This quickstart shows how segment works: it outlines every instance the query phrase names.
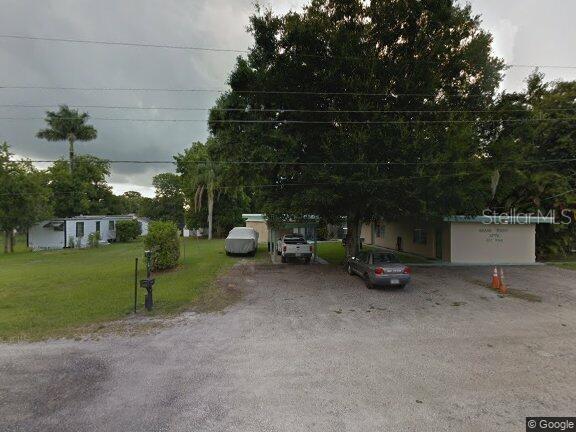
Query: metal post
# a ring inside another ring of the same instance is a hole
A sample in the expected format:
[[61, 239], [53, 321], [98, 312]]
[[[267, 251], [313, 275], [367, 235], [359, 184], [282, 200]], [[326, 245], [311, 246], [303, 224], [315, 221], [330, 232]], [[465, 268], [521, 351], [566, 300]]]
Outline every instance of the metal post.
[[146, 284], [147, 294], [145, 300], [145, 306], [148, 311], [151, 311], [153, 307], [153, 286], [154, 282], [151, 278], [152, 251], [147, 250], [149, 251], [145, 251], [146, 262], [147, 272]]
[[186, 258], [186, 237], [184, 236], [182, 237], [183, 245], [183, 265], [185, 264]]
[[135, 265], [134, 284], [134, 313], [136, 313], [137, 307], [137, 299], [138, 279], [138, 259], [136, 256], [135, 261]]
[[314, 239], [314, 262], [317, 262], [318, 251], [317, 244], [317, 237], [316, 226], [313, 227]]

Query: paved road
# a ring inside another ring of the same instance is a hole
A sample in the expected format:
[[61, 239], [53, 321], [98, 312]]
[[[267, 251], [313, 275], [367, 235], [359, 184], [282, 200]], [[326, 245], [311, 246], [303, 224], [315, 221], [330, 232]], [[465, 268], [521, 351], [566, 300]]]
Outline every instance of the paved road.
[[110, 336], [97, 341], [64, 341], [0, 346], [0, 431], [369, 431], [405, 431], [410, 430], [523, 431], [525, 415], [576, 415], [576, 273], [555, 268], [533, 267], [509, 269], [507, 277], [512, 286], [542, 298], [502, 298], [481, 285], [490, 279], [490, 270], [477, 268], [415, 268], [414, 283], [404, 290], [366, 290], [360, 280], [329, 266], [282, 265], [245, 269], [236, 276], [245, 294], [243, 300], [220, 314], [186, 314], [154, 334], [132, 337]]

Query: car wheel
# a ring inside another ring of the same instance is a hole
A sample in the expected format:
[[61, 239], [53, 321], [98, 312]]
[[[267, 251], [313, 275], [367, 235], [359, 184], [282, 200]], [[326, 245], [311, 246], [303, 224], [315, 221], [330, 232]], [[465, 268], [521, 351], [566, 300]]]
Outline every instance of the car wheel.
[[365, 284], [368, 289], [373, 289], [374, 287], [368, 275], [369, 274], [365, 274], [364, 276], [364, 280]]
[[347, 267], [347, 272], [349, 275], [353, 275], [353, 271], [351, 266], [349, 263]]
[[226, 255], [229, 256], [231, 255], [230, 252], [226, 251]]

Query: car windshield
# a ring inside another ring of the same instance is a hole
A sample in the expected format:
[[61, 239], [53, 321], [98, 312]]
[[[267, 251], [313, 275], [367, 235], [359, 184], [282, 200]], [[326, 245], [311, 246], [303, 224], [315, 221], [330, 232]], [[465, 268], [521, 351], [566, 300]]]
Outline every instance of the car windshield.
[[398, 263], [399, 261], [395, 254], [389, 253], [374, 253], [373, 256], [373, 263], [375, 264], [390, 263]]

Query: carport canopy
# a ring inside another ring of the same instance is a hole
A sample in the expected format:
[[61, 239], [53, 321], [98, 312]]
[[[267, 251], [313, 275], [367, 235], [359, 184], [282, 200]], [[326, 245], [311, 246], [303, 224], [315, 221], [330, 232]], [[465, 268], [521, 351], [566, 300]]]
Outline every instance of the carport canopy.
[[307, 240], [310, 240], [308, 233], [311, 233], [311, 236], [314, 243], [314, 260], [316, 260], [317, 242], [317, 237], [318, 217], [312, 216], [301, 221], [291, 221], [274, 224], [274, 226], [268, 225], [270, 246], [270, 252], [273, 254], [277, 252], [277, 245], [278, 241], [286, 230], [292, 230], [293, 233], [295, 229], [299, 231], [304, 230], [304, 235]]

